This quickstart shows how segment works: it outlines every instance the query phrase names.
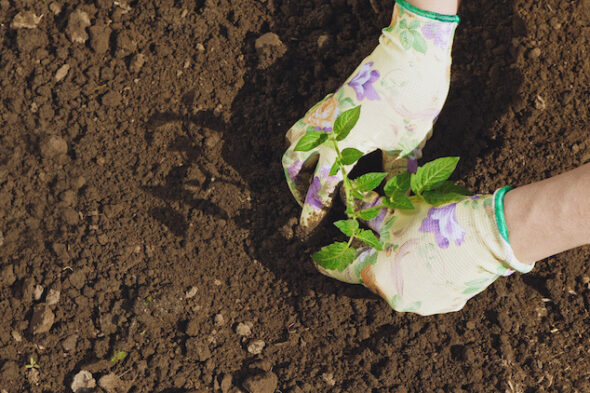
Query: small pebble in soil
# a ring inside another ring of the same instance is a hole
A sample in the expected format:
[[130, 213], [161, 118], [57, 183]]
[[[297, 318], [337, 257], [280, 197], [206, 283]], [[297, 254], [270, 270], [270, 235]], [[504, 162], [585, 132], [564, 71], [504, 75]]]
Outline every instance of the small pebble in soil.
[[251, 333], [251, 323], [244, 323], [240, 322], [236, 327], [235, 332], [240, 336], [249, 336]]
[[195, 297], [198, 292], [198, 288], [195, 286], [192, 287], [186, 291], [185, 296], [186, 299], [189, 299]]
[[76, 374], [73, 379], [71, 386], [72, 391], [75, 393], [91, 393], [96, 386], [96, 382], [91, 373], [85, 370], [82, 370]]
[[11, 333], [11, 335], [16, 342], [20, 342], [24, 339], [23, 338], [20, 332], [16, 330], [12, 330]]
[[528, 58], [532, 60], [535, 60], [541, 56], [541, 49], [536, 47], [536, 48], [531, 49], [528, 53]]
[[0, 273], [0, 283], [1, 283], [7, 287], [11, 286], [16, 280], [16, 275], [14, 274], [14, 270], [13, 265], [7, 265], [2, 268], [2, 269]]
[[54, 77], [56, 82], [60, 82], [61, 81], [66, 77], [68, 73], [70, 68], [69, 64], [64, 64], [56, 72]]
[[66, 28], [66, 33], [72, 42], [77, 43], [85, 43], [88, 38], [88, 35], [85, 29], [91, 25], [89, 15], [85, 12], [78, 8], [70, 14], [68, 20], [68, 24]]
[[20, 28], [32, 29], [36, 28], [44, 15], [38, 16], [33, 13], [34, 12], [28, 11], [22, 12], [22, 11], [15, 15], [11, 23], [10, 27], [13, 29], [22, 29]]
[[224, 325], [225, 324], [225, 320], [222, 314], [220, 313], [215, 315], [214, 320], [215, 325], [219, 327]]
[[49, 332], [55, 320], [55, 316], [47, 305], [43, 303], [35, 306], [33, 312], [29, 326], [31, 333], [36, 334], [40, 334]]
[[278, 377], [272, 372], [265, 372], [259, 374], [250, 376], [246, 378], [242, 384], [244, 388], [249, 393], [273, 393], [276, 391], [278, 383]]
[[62, 7], [59, 3], [55, 2], [53, 2], [49, 5], [49, 9], [53, 12], [54, 15], [59, 15], [57, 14], [61, 13]]
[[33, 293], [33, 297], [35, 301], [39, 301], [40, 300], [42, 296], [44, 291], [44, 287], [38, 284], [34, 286]]
[[247, 351], [252, 354], [256, 355], [262, 353], [263, 350], [265, 346], [265, 342], [262, 340], [256, 339], [258, 340], [253, 340], [248, 344]]

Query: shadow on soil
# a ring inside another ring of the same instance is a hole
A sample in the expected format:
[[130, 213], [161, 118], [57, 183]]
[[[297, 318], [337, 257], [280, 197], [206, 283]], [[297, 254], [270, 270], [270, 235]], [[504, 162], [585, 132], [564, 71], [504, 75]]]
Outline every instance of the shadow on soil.
[[[373, 296], [361, 286], [339, 285], [317, 273], [311, 263], [310, 252], [331, 241], [332, 229], [328, 228], [316, 239], [306, 244], [283, 237], [284, 228], [289, 219], [299, 215], [299, 208], [288, 190], [281, 165], [281, 156], [285, 149], [285, 133], [314, 103], [336, 89], [376, 44], [380, 29], [389, 23], [390, 11], [383, 11], [377, 16], [367, 1], [363, 6], [334, 8], [321, 25], [313, 25], [306, 16], [306, 8], [297, 1], [283, 1], [283, 9], [289, 9], [289, 14], [278, 12], [275, 16], [274, 30], [289, 49], [282, 57], [267, 69], [259, 69], [254, 44], [256, 36], [251, 36], [244, 42], [243, 53], [249, 70], [244, 78], [245, 84], [232, 103], [230, 120], [226, 121], [212, 111], [189, 114], [195, 95], [192, 91], [183, 97], [184, 113], [158, 113], [152, 116], [149, 126], [153, 127], [173, 121], [182, 121], [185, 127], [206, 127], [223, 133], [223, 159], [239, 173], [252, 194], [253, 207], [230, 218], [239, 226], [248, 229], [250, 234], [248, 252], [298, 293], [306, 293], [311, 290], [355, 297]], [[502, 138], [490, 131], [495, 120], [504, 113], [515, 99], [522, 79], [518, 70], [510, 67], [514, 60], [509, 49], [513, 37], [525, 35], [523, 23], [513, 11], [511, 3], [495, 4], [493, 12], [487, 12], [475, 4], [462, 9], [462, 22], [457, 31], [453, 54], [454, 64], [451, 91], [425, 155], [428, 159], [450, 155], [462, 156], [458, 178], [469, 172], [481, 154], [502, 145]], [[206, 200], [195, 200], [183, 190], [183, 173], [171, 174], [166, 185], [146, 190], [165, 201], [181, 201], [214, 216], [228, 218], [226, 212]], [[170, 207], [153, 209], [151, 214], [178, 236], [184, 236], [188, 224], [185, 218]], [[183, 152], [188, 159], [187, 167], [203, 153], [189, 142], [179, 139], [170, 149]], [[328, 33], [332, 38], [330, 47], [321, 49], [317, 45], [318, 35]], [[392, 8], [393, 2], [389, 1], [383, 10]]]

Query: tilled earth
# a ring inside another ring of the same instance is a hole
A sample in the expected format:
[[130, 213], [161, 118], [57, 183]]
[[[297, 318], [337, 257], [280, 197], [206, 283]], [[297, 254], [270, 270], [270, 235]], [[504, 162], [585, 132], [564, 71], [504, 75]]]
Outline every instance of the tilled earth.
[[[397, 313], [361, 286], [351, 286], [320, 276], [310, 262], [310, 252], [330, 240], [326, 236], [304, 245], [293, 237], [299, 211], [285, 184], [280, 163], [286, 130], [314, 103], [336, 88], [376, 45], [380, 29], [389, 23], [393, 0], [254, 0], [52, 1], [0, 0], [0, 392], [67, 392], [82, 369], [93, 375], [85, 384], [103, 392], [292, 392], [590, 392], [590, 249], [578, 249], [540, 262], [531, 274], [500, 279], [458, 313], [428, 317]], [[427, 159], [451, 154], [462, 156], [457, 179], [476, 192], [491, 192], [504, 184], [522, 185], [590, 162], [590, 53], [590, 1], [464, 1], [453, 53], [454, 64], [450, 96], [426, 152]]]

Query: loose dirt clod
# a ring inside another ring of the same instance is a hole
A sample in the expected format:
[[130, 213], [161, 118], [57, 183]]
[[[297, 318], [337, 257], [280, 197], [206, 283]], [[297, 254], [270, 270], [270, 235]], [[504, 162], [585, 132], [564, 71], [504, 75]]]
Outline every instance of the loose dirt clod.
[[249, 324], [240, 322], [236, 327], [236, 334], [238, 334], [240, 336], [249, 336], [251, 333], [251, 328]]
[[287, 49], [277, 34], [270, 32], [259, 37], [255, 42], [255, 48], [258, 54], [259, 60], [259, 68], [266, 69], [275, 63], [280, 57], [284, 55]]
[[22, 29], [20, 28], [32, 29], [36, 28], [44, 15], [36, 16], [33, 12], [29, 11], [23, 12], [22, 11], [15, 15], [11, 23], [10, 27], [13, 29]]
[[43, 139], [40, 145], [41, 156], [48, 158], [51, 158], [66, 154], [68, 150], [68, 146], [66, 141], [62, 137], [55, 135], [49, 135]]
[[85, 12], [78, 8], [73, 12], [70, 15], [68, 19], [68, 24], [66, 29], [66, 33], [72, 42], [77, 43], [85, 43], [88, 38], [88, 34], [85, 29], [91, 25], [89, 14]]
[[74, 393], [91, 393], [96, 386], [96, 382], [91, 373], [85, 370], [82, 370], [74, 376], [73, 381], [71, 385], [71, 388]]
[[129, 383], [124, 381], [116, 374], [111, 373], [101, 377], [98, 382], [98, 385], [108, 393], [126, 393], [129, 389]]
[[265, 372], [263, 373], [247, 377], [242, 384], [244, 388], [249, 393], [274, 393], [277, 387], [278, 383], [278, 377], [272, 372]]
[[263, 350], [265, 346], [265, 342], [262, 340], [252, 340], [248, 345], [247, 349], [249, 353], [254, 354], [254, 355], [262, 353]]
[[111, 28], [107, 26], [101, 25], [94, 25], [89, 28], [90, 36], [90, 45], [93, 50], [98, 54], [103, 54], [107, 51], [109, 47], [109, 43], [111, 32]]
[[29, 327], [31, 333], [36, 334], [48, 333], [54, 323], [55, 317], [48, 305], [44, 304], [39, 304], [35, 306]]

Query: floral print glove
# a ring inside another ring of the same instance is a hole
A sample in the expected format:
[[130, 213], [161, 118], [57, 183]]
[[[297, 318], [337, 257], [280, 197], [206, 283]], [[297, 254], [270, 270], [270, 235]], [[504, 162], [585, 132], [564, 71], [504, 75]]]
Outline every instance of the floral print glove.
[[503, 209], [503, 198], [509, 187], [505, 187], [492, 195], [477, 195], [436, 207], [423, 202], [414, 202], [415, 210], [383, 210], [383, 214], [368, 223], [371, 228], [377, 232], [385, 243], [384, 251], [367, 248], [359, 249], [356, 261], [341, 272], [317, 267], [323, 274], [350, 283], [361, 283], [386, 300], [395, 311], [413, 312], [423, 315], [451, 312], [460, 310], [470, 298], [481, 292], [500, 276], [507, 276], [516, 271], [528, 273], [535, 266], [517, 261], [509, 243]]
[[[331, 132], [335, 119], [340, 113], [357, 106], [361, 106], [360, 118], [348, 137], [339, 143], [340, 151], [349, 147], [359, 150], [365, 155], [380, 148], [390, 158], [415, 158], [413, 154], [427, 138], [447, 96], [450, 81], [451, 49], [454, 32], [459, 20], [457, 16], [441, 15], [418, 9], [402, 0], [398, 0], [395, 6], [391, 25], [383, 30], [379, 45], [359, 66], [352, 75], [334, 94], [330, 94], [312, 108], [288, 131], [287, 136], [290, 146], [284, 155], [282, 161], [289, 186], [294, 196], [303, 208], [300, 221], [301, 228], [308, 233], [319, 223], [331, 205], [336, 186], [342, 180], [339, 175], [329, 176], [330, 170], [336, 158], [334, 150], [329, 147], [322, 145], [308, 152], [294, 151], [298, 141], [309, 131]], [[405, 167], [405, 160], [400, 160], [398, 167]]]

